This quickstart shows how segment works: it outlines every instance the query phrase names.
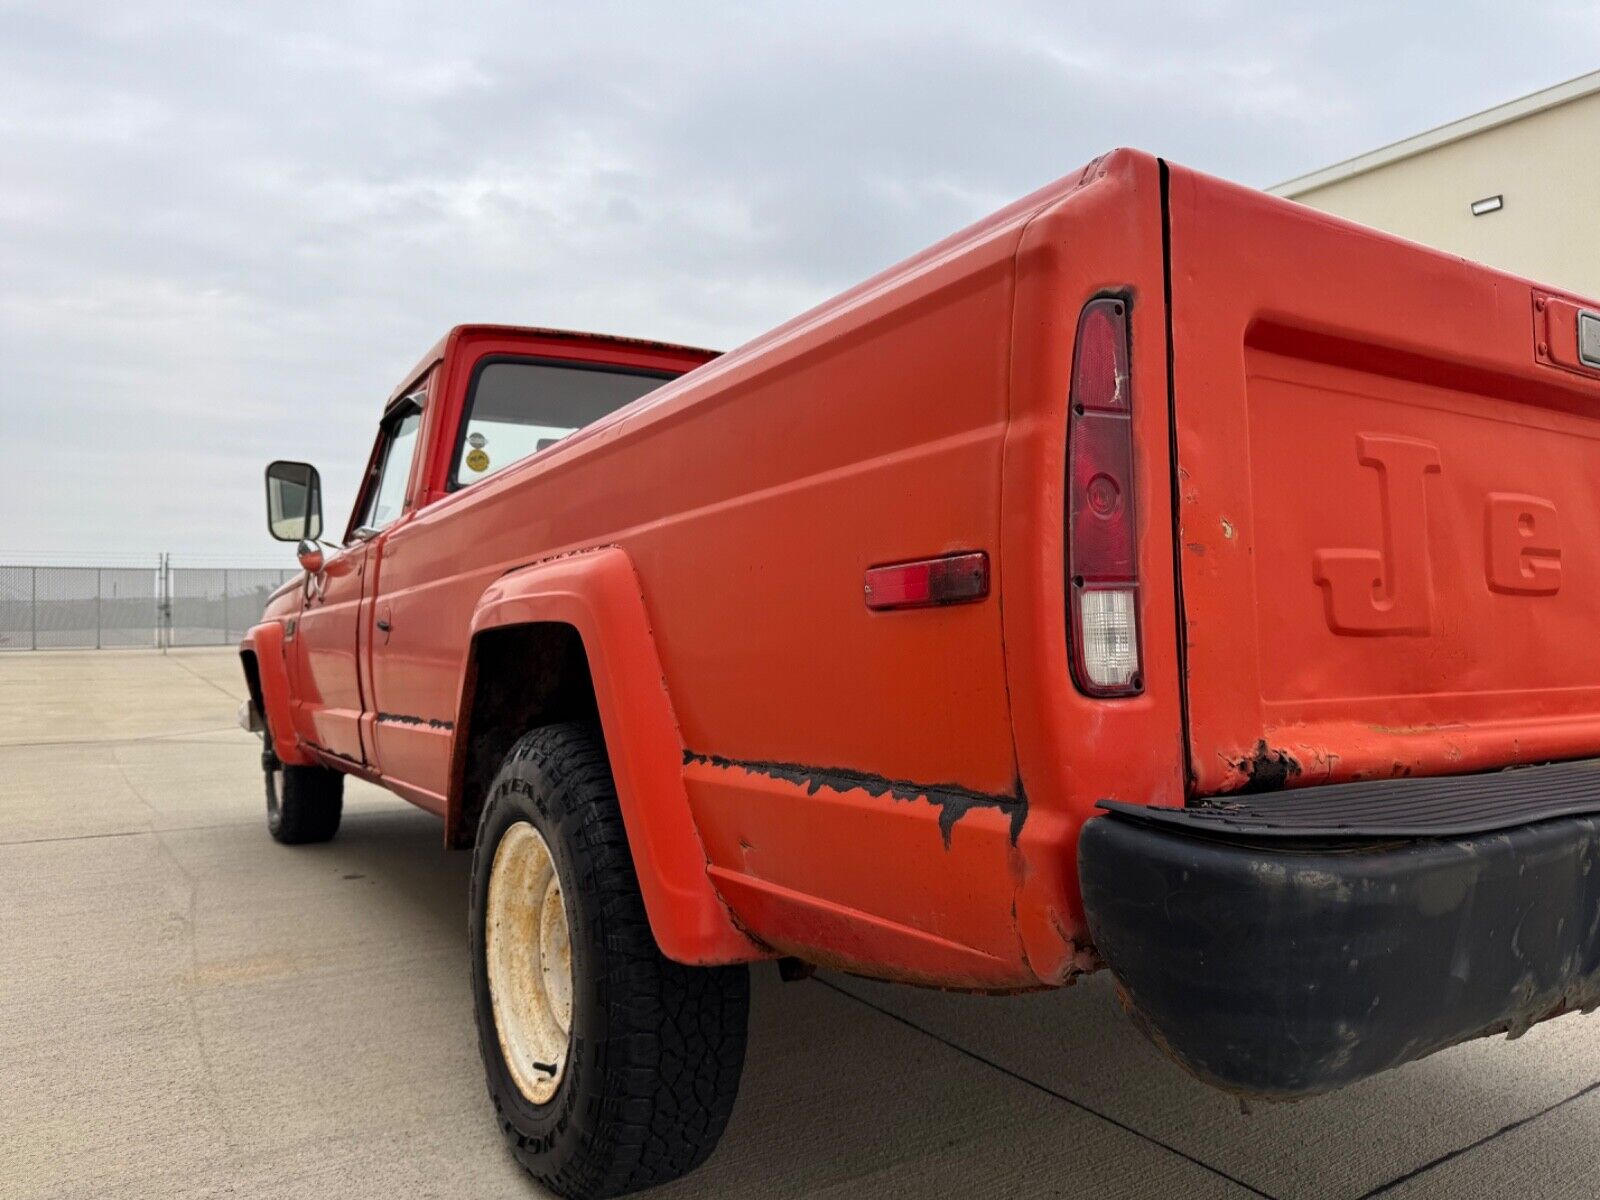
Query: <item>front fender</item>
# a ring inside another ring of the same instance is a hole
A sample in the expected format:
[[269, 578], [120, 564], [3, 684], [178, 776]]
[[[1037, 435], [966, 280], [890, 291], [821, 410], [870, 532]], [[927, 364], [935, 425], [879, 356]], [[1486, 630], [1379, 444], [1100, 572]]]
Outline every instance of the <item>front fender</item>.
[[290, 706], [291, 696], [284, 643], [284, 625], [277, 621], [268, 621], [250, 628], [241, 644], [241, 650], [254, 653], [260, 685], [262, 716], [270, 733], [274, 750], [279, 760], [289, 765], [310, 765], [315, 761], [303, 749], [295, 732]]
[[471, 712], [476, 639], [487, 630], [536, 623], [562, 623], [577, 630], [587, 656], [606, 747], [646, 911], [657, 943], [666, 956], [681, 963], [703, 965], [748, 961], [767, 953], [737, 927], [707, 875], [707, 858], [694, 822], [683, 778], [684, 746], [663, 675], [638, 578], [625, 551], [610, 546], [535, 564], [500, 577], [479, 599], [470, 625], [475, 651], [469, 654], [459, 693], [447, 825], [460, 815], [468, 738], [461, 736]]

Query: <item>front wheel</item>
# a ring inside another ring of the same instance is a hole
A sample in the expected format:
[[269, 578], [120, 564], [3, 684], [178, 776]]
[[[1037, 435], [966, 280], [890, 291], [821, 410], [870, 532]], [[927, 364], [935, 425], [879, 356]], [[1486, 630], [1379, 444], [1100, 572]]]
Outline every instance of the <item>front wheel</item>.
[[479, 824], [471, 881], [472, 978], [480, 1046], [492, 1102], [515, 1157], [538, 1180], [569, 1200], [597, 1200], [668, 1182], [699, 1166], [712, 1152], [731, 1114], [743, 1063], [749, 1002], [748, 970], [743, 966], [698, 968], [673, 963], [659, 952], [648, 924], [603, 743], [593, 729], [569, 724], [544, 727], [527, 734], [512, 748], [494, 781]]
[[341, 822], [344, 775], [340, 772], [319, 766], [296, 766], [282, 763], [273, 752], [268, 734], [262, 759], [264, 773], [268, 831], [275, 840], [284, 844], [307, 844], [329, 841], [336, 833]]

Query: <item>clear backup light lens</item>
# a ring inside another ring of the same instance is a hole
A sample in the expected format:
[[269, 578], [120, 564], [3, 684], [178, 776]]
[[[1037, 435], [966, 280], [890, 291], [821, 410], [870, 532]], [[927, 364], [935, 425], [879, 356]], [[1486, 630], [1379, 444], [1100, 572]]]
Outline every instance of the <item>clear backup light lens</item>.
[[1120, 691], [1135, 686], [1139, 669], [1135, 592], [1132, 588], [1086, 589], [1079, 596], [1080, 637], [1083, 669], [1088, 682], [1097, 688]]

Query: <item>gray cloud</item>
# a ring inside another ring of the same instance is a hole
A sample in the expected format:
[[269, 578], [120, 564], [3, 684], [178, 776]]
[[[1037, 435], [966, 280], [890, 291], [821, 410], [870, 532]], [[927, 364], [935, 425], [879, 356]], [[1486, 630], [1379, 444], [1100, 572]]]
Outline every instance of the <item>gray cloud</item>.
[[261, 532], [259, 466], [273, 456], [310, 457], [322, 466], [340, 522], [382, 398], [447, 326], [466, 319], [553, 324], [730, 347], [1110, 147], [1127, 143], [1261, 186], [1593, 68], [1600, 27], [1587, 7], [1518, 10], [1491, 4], [1068, 4], [642, 5], [18, 4], [0, 1], [0, 352], [6, 378], [0, 396], [0, 555], [57, 552], [287, 557]]

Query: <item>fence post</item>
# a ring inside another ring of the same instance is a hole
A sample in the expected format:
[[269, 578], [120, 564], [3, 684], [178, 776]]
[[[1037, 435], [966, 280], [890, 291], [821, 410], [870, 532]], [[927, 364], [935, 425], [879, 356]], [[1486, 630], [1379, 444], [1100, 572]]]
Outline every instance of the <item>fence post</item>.
[[37, 650], [38, 646], [37, 639], [37, 575], [38, 567], [30, 567], [30, 650]]
[[222, 572], [223, 610], [223, 635], [220, 644], [227, 645], [231, 636], [231, 625], [229, 611], [229, 588], [228, 571], [225, 567]]
[[102, 569], [96, 567], [96, 595], [95, 600], [96, 622], [96, 649], [102, 648]]

